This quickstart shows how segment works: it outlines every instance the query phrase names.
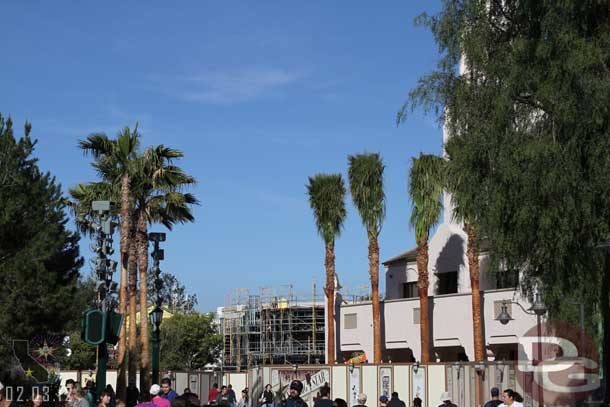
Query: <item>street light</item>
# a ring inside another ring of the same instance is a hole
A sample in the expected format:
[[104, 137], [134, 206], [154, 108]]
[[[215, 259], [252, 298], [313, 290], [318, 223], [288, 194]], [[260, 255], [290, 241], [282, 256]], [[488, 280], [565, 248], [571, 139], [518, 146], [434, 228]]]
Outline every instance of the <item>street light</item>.
[[[532, 364], [537, 365], [542, 362], [541, 323], [541, 318], [548, 310], [548, 309], [540, 297], [540, 293], [536, 291], [535, 300], [529, 310], [526, 310], [520, 303], [513, 301], [503, 300], [501, 311], [496, 319], [502, 324], [505, 325], [509, 323], [513, 319], [507, 311], [507, 304], [510, 303], [518, 305], [527, 315], [536, 315], [537, 321], [537, 342], [538, 360], [534, 360]], [[542, 382], [540, 386], [539, 404], [544, 406]]]
[[160, 342], [160, 326], [162, 322], [163, 314], [163, 310], [157, 305], [149, 314], [149, 316], [152, 327], [152, 331], [153, 335], [152, 342], [153, 347], [152, 352], [152, 380], [153, 384], [159, 384], [159, 364]]
[[152, 383], [159, 384], [159, 364], [160, 342], [160, 327], [163, 316], [163, 311], [161, 307], [163, 300], [162, 293], [163, 285], [163, 281], [160, 277], [161, 270], [159, 266], [160, 260], [164, 260], [164, 251], [159, 247], [159, 243], [165, 241], [166, 237], [166, 233], [159, 233], [151, 232], [148, 236], [148, 240], [154, 242], [154, 248], [152, 252], [153, 264], [151, 268], [155, 278], [155, 283], [154, 285], [156, 293], [155, 308], [150, 312], [149, 316], [153, 331], [152, 373]]

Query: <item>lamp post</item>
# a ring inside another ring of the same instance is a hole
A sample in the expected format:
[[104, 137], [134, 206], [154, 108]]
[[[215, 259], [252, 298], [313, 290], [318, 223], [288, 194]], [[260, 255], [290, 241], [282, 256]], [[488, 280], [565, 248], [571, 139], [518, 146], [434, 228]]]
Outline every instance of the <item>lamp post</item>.
[[[538, 291], [535, 295], [535, 301], [528, 311], [520, 303], [506, 300], [502, 302], [501, 312], [496, 319], [502, 324], [505, 325], [509, 323], [513, 319], [507, 311], [507, 304], [510, 303], [518, 305], [526, 314], [532, 315], [536, 315], [537, 321], [537, 333], [538, 339], [537, 344], [538, 360], [533, 361], [534, 366], [542, 363], [541, 322], [541, 317], [547, 312], [547, 308], [540, 298], [540, 294]], [[540, 406], [544, 406], [543, 395], [543, 391], [542, 382], [543, 374], [541, 374], [541, 382], [539, 386], [539, 399], [538, 401]]]
[[166, 233], [160, 233], [150, 232], [147, 238], [154, 243], [154, 248], [152, 252], [153, 266], [151, 270], [155, 277], [155, 284], [154, 282], [156, 296], [155, 303], [155, 308], [150, 312], [149, 316], [152, 327], [153, 334], [152, 365], [152, 381], [155, 385], [159, 383], [159, 370], [160, 348], [160, 328], [163, 316], [163, 311], [161, 307], [163, 300], [162, 293], [163, 285], [163, 281], [160, 277], [161, 270], [159, 266], [160, 261], [164, 259], [164, 250], [160, 249], [159, 243], [165, 241], [166, 237]]
[[159, 384], [159, 361], [160, 339], [160, 326], [162, 321], [163, 315], [163, 310], [157, 306], [151, 311], [149, 315], [151, 323], [153, 336], [152, 339], [152, 380], [153, 384]]

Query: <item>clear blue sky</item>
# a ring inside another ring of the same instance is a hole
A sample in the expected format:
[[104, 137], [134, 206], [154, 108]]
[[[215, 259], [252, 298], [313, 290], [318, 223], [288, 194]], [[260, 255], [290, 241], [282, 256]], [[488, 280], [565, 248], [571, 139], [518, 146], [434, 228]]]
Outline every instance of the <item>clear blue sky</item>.
[[[310, 292], [314, 277], [320, 286], [324, 281], [323, 244], [316, 232], [305, 189], [307, 177], [318, 172], [347, 172], [347, 154], [380, 151], [386, 165], [387, 216], [380, 239], [382, 261], [414, 246], [414, 235], [408, 223], [410, 205], [407, 195], [407, 176], [411, 158], [421, 151], [440, 153], [442, 134], [434, 118], [417, 114], [397, 129], [394, 116], [419, 77], [434, 68], [438, 50], [428, 30], [413, 24], [414, 17], [424, 11], [435, 13], [440, 1], [385, 1], [376, 5], [367, 1], [239, 1], [123, 2], [11, 1], [3, 4], [3, 60], [0, 75], [0, 112], [11, 115], [19, 128], [26, 119], [31, 121], [41, 167], [54, 173], [65, 188], [96, 179], [88, 160], [77, 147], [78, 140], [97, 130], [114, 136], [121, 127], [139, 122], [144, 146], [162, 143], [183, 150], [187, 156], [179, 163], [200, 181], [194, 192], [203, 204], [196, 208], [196, 223], [175, 228], [168, 236], [163, 270], [176, 274], [199, 299], [199, 310], [206, 311], [223, 305], [225, 294], [236, 287], [276, 286], [291, 282], [301, 294]], [[345, 228], [336, 245], [337, 272], [344, 287], [368, 284], [367, 235], [350, 200]]]

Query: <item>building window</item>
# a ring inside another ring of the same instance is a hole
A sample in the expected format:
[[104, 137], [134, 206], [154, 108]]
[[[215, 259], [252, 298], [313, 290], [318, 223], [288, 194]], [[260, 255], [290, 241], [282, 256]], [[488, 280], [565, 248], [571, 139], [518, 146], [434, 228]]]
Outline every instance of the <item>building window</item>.
[[414, 298], [418, 297], [418, 289], [417, 282], [408, 282], [402, 284], [403, 291], [402, 296], [402, 298]]
[[420, 324], [420, 308], [414, 308], [413, 311], [413, 324]]
[[448, 294], [457, 293], [457, 278], [458, 274], [456, 270], [451, 272], [437, 273], [438, 283], [438, 287], [437, 294], [441, 295], [444, 294]]
[[356, 312], [351, 314], [345, 314], [344, 319], [344, 329], [356, 329], [357, 327], [357, 316]]

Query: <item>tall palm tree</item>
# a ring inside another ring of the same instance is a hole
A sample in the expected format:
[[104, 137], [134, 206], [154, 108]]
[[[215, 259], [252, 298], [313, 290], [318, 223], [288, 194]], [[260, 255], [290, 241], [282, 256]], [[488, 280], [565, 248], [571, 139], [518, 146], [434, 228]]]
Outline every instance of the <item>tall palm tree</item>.
[[420, 323], [421, 363], [430, 363], [430, 328], [428, 314], [429, 309], [428, 298], [429, 277], [428, 272], [428, 242], [430, 231], [440, 220], [442, 209], [442, 195], [444, 183], [445, 161], [439, 156], [420, 154], [419, 158], [414, 158], [410, 172], [409, 194], [413, 205], [410, 222], [415, 229], [417, 248], [418, 289], [420, 305]]
[[[453, 192], [452, 196], [453, 214], [454, 220], [463, 223], [468, 238], [467, 247], [467, 253], [470, 283], [471, 283], [471, 295], [473, 326], [473, 337], [475, 357], [475, 361], [482, 361], [486, 359], [481, 310], [480, 275], [479, 260], [480, 250], [479, 239], [477, 231], [477, 223], [468, 204], [467, 199], [463, 199], [458, 200], [456, 192], [463, 192], [470, 188], [464, 188], [466, 180], [461, 176], [461, 171], [449, 165], [448, 167], [446, 184], [448, 189]], [[464, 198], [464, 193], [460, 194]], [[472, 197], [474, 200], [479, 198]]]
[[367, 231], [369, 243], [368, 253], [369, 263], [369, 271], [371, 282], [372, 296], [374, 343], [374, 363], [381, 363], [381, 336], [379, 290], [379, 253], [378, 238], [385, 215], [385, 198], [383, 186], [383, 175], [384, 167], [380, 154], [361, 154], [353, 156], [348, 156], [349, 169], [348, 174], [352, 198]]
[[180, 192], [183, 188], [195, 184], [196, 180], [172, 164], [173, 160], [183, 157], [183, 152], [160, 146], [147, 148], [141, 158], [133, 182], [133, 192], [135, 205], [134, 216], [134, 223], [136, 227], [136, 246], [140, 285], [140, 365], [140, 388], [146, 389], [150, 387], [150, 353], [148, 329], [147, 309], [148, 233], [148, 225], [152, 223], [161, 223], [171, 230], [175, 223], [193, 222], [194, 218], [192, 213], [191, 206], [199, 202], [192, 194]]
[[[118, 134], [116, 139], [111, 139], [102, 133], [96, 133], [89, 135], [86, 139], [79, 142], [80, 148], [87, 154], [91, 154], [95, 160], [92, 164], [102, 179], [116, 186], [120, 186], [120, 242], [121, 272], [119, 296], [119, 312], [125, 315], [127, 311], [127, 280], [129, 265], [129, 239], [132, 229], [131, 221], [132, 217], [131, 192], [131, 174], [139, 145], [140, 137], [136, 125], [133, 131], [126, 127]], [[125, 366], [126, 334], [124, 324], [121, 329], [118, 351], [117, 394], [119, 398], [125, 399], [126, 395]]]
[[318, 174], [313, 177], [309, 177], [309, 183], [307, 187], [310, 205], [313, 211], [317, 229], [325, 244], [325, 252], [326, 283], [325, 292], [327, 300], [327, 318], [328, 324], [327, 347], [329, 356], [327, 363], [333, 365], [335, 361], [335, 334], [334, 301], [335, 277], [335, 258], [334, 249], [335, 239], [339, 236], [344, 221], [346, 217], [345, 200], [346, 189], [341, 174]]

